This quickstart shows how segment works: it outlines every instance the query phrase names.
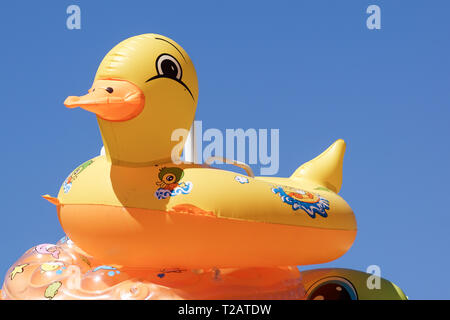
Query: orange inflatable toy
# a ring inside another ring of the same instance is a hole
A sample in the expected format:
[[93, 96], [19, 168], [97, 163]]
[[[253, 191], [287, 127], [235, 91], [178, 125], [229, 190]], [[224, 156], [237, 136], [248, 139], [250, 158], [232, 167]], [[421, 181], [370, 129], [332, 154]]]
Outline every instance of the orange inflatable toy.
[[302, 299], [305, 295], [300, 273], [296, 267], [262, 268], [231, 269], [200, 269], [190, 270], [177, 268], [157, 269], [145, 269], [106, 265], [82, 251], [69, 238], [65, 237], [55, 244], [43, 244], [30, 249], [14, 265], [7, 273], [2, 292], [2, 299], [26, 299], [75, 300], [79, 299], [112, 300], [124, 299], [128, 300], [161, 299]]

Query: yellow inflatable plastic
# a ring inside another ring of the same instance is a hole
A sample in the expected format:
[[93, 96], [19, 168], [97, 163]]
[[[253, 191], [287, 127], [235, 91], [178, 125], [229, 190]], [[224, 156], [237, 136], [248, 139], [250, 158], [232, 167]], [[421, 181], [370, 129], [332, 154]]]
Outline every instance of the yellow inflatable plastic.
[[407, 300], [406, 296], [400, 288], [387, 280], [380, 277], [378, 278], [379, 286], [377, 287], [368, 286], [367, 282], [374, 276], [363, 272], [348, 269], [336, 268], [318, 269], [302, 271], [302, 282], [306, 291], [305, 298], [309, 300]]
[[[105, 155], [88, 160], [73, 171], [64, 182], [57, 197], [43, 196], [56, 206], [59, 220], [71, 243], [44, 244], [31, 249], [11, 269], [3, 287], [3, 298], [50, 298], [66, 299], [79, 298], [248, 298], [306, 298], [299, 271], [294, 266], [329, 262], [341, 256], [351, 247], [357, 232], [356, 221], [351, 208], [338, 194], [342, 181], [342, 168], [345, 146], [344, 140], [338, 140], [319, 156], [298, 168], [290, 178], [260, 177], [248, 176], [193, 163], [175, 164], [172, 160], [172, 151], [178, 142], [171, 140], [172, 131], [181, 128], [188, 130], [194, 118], [198, 97], [197, 76], [192, 62], [187, 53], [171, 39], [155, 34], [146, 34], [130, 38], [120, 43], [107, 54], [100, 65], [89, 93], [80, 97], [69, 96], [64, 103], [69, 108], [79, 107], [96, 114], [105, 149]], [[215, 282], [220, 277], [220, 285]]]
[[337, 194], [341, 185], [345, 143], [340, 139], [322, 155], [301, 167], [289, 178], [255, 178], [237, 175], [236, 173], [193, 164], [174, 165], [171, 159], [172, 150], [179, 141], [171, 141], [172, 132], [178, 128], [189, 129], [194, 118], [198, 94], [197, 79], [194, 67], [187, 53], [174, 41], [159, 35], [146, 34], [125, 40], [110, 51], [101, 63], [89, 93], [81, 97], [68, 97], [64, 103], [68, 108], [80, 107], [96, 114], [107, 155], [89, 160], [76, 169], [63, 184], [57, 198], [46, 197], [57, 205], [59, 218], [66, 233], [73, 241], [87, 252], [105, 262], [137, 267], [170, 268], [199, 268], [258, 267], [315, 264], [335, 260], [349, 249], [356, 235], [356, 224], [352, 210]]

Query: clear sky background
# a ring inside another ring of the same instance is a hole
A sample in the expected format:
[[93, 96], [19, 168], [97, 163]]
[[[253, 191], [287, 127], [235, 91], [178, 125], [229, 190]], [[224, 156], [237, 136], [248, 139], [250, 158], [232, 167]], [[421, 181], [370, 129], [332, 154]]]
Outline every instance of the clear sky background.
[[[40, 197], [44, 193], [56, 195], [64, 179], [76, 166], [98, 154], [102, 144], [95, 116], [81, 110], [68, 110], [62, 104], [67, 95], [82, 95], [89, 89], [100, 60], [115, 44], [128, 37], [143, 33], [159, 33], [174, 39], [188, 52], [197, 69], [200, 93], [196, 118], [203, 121], [204, 128], [270, 128], [280, 129], [280, 176], [288, 176], [301, 164], [315, 157], [337, 138], [344, 138], [347, 143], [341, 194], [354, 210], [359, 229], [355, 244], [342, 258], [322, 266], [351, 268], [364, 271], [373, 264], [381, 267], [382, 276], [399, 285], [411, 299], [450, 299], [448, 268], [450, 262], [449, 247], [450, 115], [450, 3], [446, 1], [278, 1], [75, 1], [10, 1], [2, 3], [0, 12], [1, 56], [0, 196], [1, 200], [0, 267], [1, 276], [28, 248], [41, 243], [54, 243], [64, 235], [57, 218], [55, 207]], [[381, 30], [368, 30], [366, 9], [371, 3], [381, 6]], [[72, 3], [81, 7], [81, 30], [68, 30], [66, 9]]]

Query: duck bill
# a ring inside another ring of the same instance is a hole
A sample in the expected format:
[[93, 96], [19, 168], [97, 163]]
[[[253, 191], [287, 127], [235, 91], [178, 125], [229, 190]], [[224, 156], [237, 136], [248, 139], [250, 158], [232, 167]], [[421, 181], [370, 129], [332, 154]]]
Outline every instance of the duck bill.
[[102, 119], [110, 121], [125, 121], [133, 118], [140, 114], [144, 107], [145, 99], [143, 92], [135, 85], [130, 82], [123, 80], [114, 80], [108, 79], [106, 80], [95, 80], [88, 94], [81, 96], [70, 96], [66, 98], [64, 105], [69, 108], [74, 108], [78, 107], [94, 113]]

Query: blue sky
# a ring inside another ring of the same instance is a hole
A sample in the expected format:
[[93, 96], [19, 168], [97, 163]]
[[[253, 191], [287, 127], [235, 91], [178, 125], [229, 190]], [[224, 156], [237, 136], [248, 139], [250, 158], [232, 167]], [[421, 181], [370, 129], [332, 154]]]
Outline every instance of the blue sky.
[[[447, 278], [450, 213], [448, 206], [450, 173], [449, 123], [450, 109], [450, 28], [448, 18], [450, 4], [446, 1], [421, 2], [401, 1], [247, 1], [74, 1], [41, 4], [34, 1], [5, 2], [0, 11], [1, 52], [2, 122], [0, 127], [1, 165], [0, 195], [2, 202], [0, 244], [1, 251], [0, 274], [4, 275], [9, 267], [29, 248], [40, 243], [53, 243], [63, 236], [54, 207], [39, 196], [47, 193], [56, 195], [63, 180], [76, 166], [99, 153], [102, 143], [94, 115], [78, 110], [68, 110], [62, 104], [67, 95], [81, 95], [90, 87], [99, 62], [116, 43], [131, 36], [143, 33], [159, 33], [172, 38], [185, 48], [196, 65], [200, 91], [196, 119], [202, 120], [204, 128], [280, 128], [280, 176], [288, 176], [301, 164], [317, 155], [336, 139], [343, 138], [347, 143], [341, 194], [354, 210], [359, 230], [354, 246], [342, 258], [322, 266], [351, 268], [365, 271], [368, 265], [380, 265], [382, 276], [398, 284], [411, 299], [450, 299], [450, 282]], [[365, 10], [372, 3], [381, 7], [381, 30], [367, 30]], [[66, 9], [72, 3], [81, 7], [81, 30], [68, 30]]]

